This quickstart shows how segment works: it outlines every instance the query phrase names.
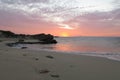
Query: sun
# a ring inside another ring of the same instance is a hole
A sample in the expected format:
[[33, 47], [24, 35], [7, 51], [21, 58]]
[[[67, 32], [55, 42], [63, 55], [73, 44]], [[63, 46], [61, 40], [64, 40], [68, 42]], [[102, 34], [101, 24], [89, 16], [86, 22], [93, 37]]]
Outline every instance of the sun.
[[65, 37], [69, 37], [69, 34], [67, 33], [61, 33], [61, 35], [59, 36]]

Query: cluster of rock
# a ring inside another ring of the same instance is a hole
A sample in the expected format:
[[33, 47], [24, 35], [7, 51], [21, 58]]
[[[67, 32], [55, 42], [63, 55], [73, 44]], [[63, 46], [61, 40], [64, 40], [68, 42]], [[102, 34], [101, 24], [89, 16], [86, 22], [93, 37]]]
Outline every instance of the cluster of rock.
[[[54, 36], [50, 34], [43, 34], [45, 33], [40, 34], [30, 35], [20, 34], [16, 34], [10, 31], [6, 31], [0, 30], [0, 37], [13, 38], [18, 38], [19, 39], [17, 43], [28, 44], [56, 44], [57, 42], [54, 38]], [[36, 39], [40, 41], [38, 42], [24, 42], [24, 39]]]
[[16, 35], [14, 33], [10, 31], [6, 31], [0, 30], [0, 37], [5, 37], [9, 38], [10, 37], [14, 37]]
[[33, 35], [33, 38], [37, 39], [43, 43], [44, 44], [50, 44], [57, 43], [57, 41], [55, 40], [53, 35], [49, 34], [43, 34], [45, 33], [41, 34]]
[[30, 35], [20, 34], [16, 34], [10, 31], [8, 31], [0, 30], [0, 37], [5, 38], [25, 38], [29, 36]]

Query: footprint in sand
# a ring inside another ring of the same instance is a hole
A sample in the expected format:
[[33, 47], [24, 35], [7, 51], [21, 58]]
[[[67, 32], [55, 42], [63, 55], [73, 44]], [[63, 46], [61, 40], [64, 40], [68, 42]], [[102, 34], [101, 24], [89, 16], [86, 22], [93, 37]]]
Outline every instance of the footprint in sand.
[[54, 59], [54, 57], [50, 55], [46, 56], [47, 58]]
[[75, 65], [70, 65], [71, 68], [75, 67], [73, 66]]
[[51, 72], [49, 70], [45, 69], [43, 70], [39, 70], [40, 75], [41, 74], [45, 74]]
[[38, 58], [37, 56], [35, 59], [36, 61], [40, 59]]
[[49, 76], [56, 78], [59, 78], [60, 76], [56, 74], [53, 74]]
[[23, 54], [23, 56], [27, 56], [27, 54]]

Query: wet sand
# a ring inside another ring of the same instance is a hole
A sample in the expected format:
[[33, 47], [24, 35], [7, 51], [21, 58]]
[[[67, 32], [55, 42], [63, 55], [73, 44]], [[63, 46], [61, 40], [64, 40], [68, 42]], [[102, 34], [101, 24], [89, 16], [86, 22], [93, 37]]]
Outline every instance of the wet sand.
[[120, 80], [120, 62], [118, 61], [111, 60], [104, 58], [95, 57], [78, 55], [61, 53], [54, 52], [40, 51], [35, 51], [24, 49], [18, 49], [9, 47], [4, 44], [7, 42], [0, 42], [0, 80]]

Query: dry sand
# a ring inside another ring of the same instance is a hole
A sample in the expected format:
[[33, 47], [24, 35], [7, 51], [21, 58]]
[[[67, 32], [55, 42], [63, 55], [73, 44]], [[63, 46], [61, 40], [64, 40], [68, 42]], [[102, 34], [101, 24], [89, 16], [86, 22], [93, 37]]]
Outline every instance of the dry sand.
[[38, 51], [30, 51], [32, 50], [21, 49], [11, 48], [5, 45], [6, 42], [0, 42], [0, 80], [120, 80], [120, 63], [119, 61], [115, 61], [103, 58], [94, 57], [77, 55], [68, 54], [52, 52]]

